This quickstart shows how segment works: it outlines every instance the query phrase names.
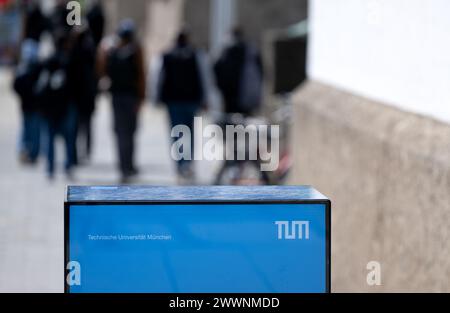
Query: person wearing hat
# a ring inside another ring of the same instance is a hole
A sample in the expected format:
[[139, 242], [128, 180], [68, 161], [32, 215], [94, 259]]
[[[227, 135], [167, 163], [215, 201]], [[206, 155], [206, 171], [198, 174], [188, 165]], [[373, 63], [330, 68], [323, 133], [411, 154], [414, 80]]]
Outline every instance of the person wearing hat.
[[135, 144], [134, 143], [139, 109], [145, 97], [145, 77], [143, 55], [142, 49], [136, 37], [136, 29], [133, 21], [127, 19], [122, 21], [110, 46], [101, 48], [98, 62], [99, 72], [100, 76], [105, 76], [109, 78], [110, 82], [109, 90], [112, 96], [112, 100], [114, 127], [117, 145], [119, 169], [122, 176], [122, 183], [126, 183], [138, 173], [134, 163]]

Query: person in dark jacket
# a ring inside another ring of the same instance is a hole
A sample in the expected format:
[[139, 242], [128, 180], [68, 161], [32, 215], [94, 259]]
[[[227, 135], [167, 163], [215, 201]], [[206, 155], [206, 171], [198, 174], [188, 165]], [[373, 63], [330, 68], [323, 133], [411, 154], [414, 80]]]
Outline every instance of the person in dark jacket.
[[34, 88], [39, 76], [40, 66], [38, 60], [38, 51], [39, 43], [32, 39], [27, 39], [22, 42], [20, 62], [16, 70], [13, 86], [20, 99], [22, 116], [22, 128], [19, 147], [20, 161], [25, 164], [34, 164], [37, 160], [40, 150], [41, 118], [39, 113], [37, 101], [34, 96]]
[[65, 29], [59, 29], [54, 32], [55, 40], [55, 51], [52, 56], [43, 62], [35, 90], [35, 94], [39, 104], [40, 110], [44, 118], [47, 131], [46, 137], [47, 139], [47, 172], [49, 179], [53, 179], [55, 171], [55, 139], [59, 134], [64, 138], [66, 154], [65, 170], [67, 177], [71, 177], [73, 167], [75, 164], [75, 143], [77, 122], [76, 115], [76, 109], [71, 100], [69, 83], [70, 45], [69, 35]]
[[233, 41], [223, 52], [219, 59], [214, 66], [214, 71], [217, 85], [223, 97], [225, 108], [225, 113], [240, 113], [244, 115], [252, 115], [259, 107], [261, 103], [263, 72], [262, 60], [258, 51], [246, 42], [243, 31], [240, 27], [235, 27], [232, 31], [232, 35]]
[[[204, 103], [206, 91], [204, 85], [205, 79], [202, 75], [200, 55], [197, 50], [190, 44], [190, 40], [188, 32], [184, 30], [178, 34], [174, 47], [165, 53], [162, 58], [162, 66], [158, 82], [158, 101], [163, 103], [167, 106], [172, 128], [178, 125], [184, 125], [190, 128], [192, 139], [194, 130], [194, 117]], [[191, 165], [191, 160], [186, 160], [181, 158], [177, 163], [178, 174], [184, 178], [192, 178], [193, 172]], [[191, 151], [194, 151], [193, 140], [191, 140]]]
[[95, 46], [98, 47], [104, 35], [105, 20], [104, 10], [101, 1], [95, 0], [92, 4], [86, 15], [86, 17], [94, 42]]
[[138, 113], [145, 96], [145, 79], [143, 55], [142, 49], [135, 35], [135, 28], [134, 23], [130, 20], [124, 20], [120, 24], [117, 34], [111, 47], [101, 48], [98, 63], [100, 76], [105, 76], [109, 77], [111, 83], [110, 90], [112, 97], [114, 127], [117, 143], [119, 164], [119, 168], [122, 176], [122, 183], [128, 183], [138, 172], [134, 161], [135, 147], [134, 141], [137, 128]]
[[72, 32], [73, 40], [73, 46], [71, 49], [71, 53], [69, 69], [69, 77], [70, 95], [77, 109], [78, 125], [77, 131], [76, 164], [79, 158], [86, 160], [90, 159], [92, 143], [91, 124], [92, 118], [95, 108], [95, 104], [97, 92], [97, 74], [95, 70], [96, 54], [96, 46], [93, 37], [89, 28], [85, 27]]
[[48, 19], [49, 30], [54, 37], [55, 40], [62, 28], [65, 31], [70, 31], [72, 27], [67, 21], [67, 18], [70, 12], [67, 7], [68, 0], [56, 0], [55, 5]]
[[49, 22], [43, 13], [37, 0], [31, 0], [23, 4], [23, 12], [24, 10], [23, 18], [23, 40], [30, 39], [36, 41], [34, 42], [39, 42], [42, 35], [49, 27]]
[[33, 89], [38, 78], [40, 66], [39, 65], [38, 55], [41, 36], [47, 30], [48, 24], [48, 20], [44, 15], [37, 0], [30, 0], [22, 4], [22, 34], [21, 53], [18, 66], [16, 70], [13, 86], [20, 99], [21, 104], [22, 122], [22, 128], [19, 143], [19, 158], [22, 163], [27, 164], [34, 164], [37, 160], [40, 150], [41, 118], [37, 107], [37, 103], [33, 93]]

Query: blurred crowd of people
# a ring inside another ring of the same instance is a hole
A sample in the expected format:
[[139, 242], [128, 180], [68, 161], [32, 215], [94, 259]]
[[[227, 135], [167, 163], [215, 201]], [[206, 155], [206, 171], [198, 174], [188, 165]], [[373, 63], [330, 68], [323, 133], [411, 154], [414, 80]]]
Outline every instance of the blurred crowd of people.
[[[38, 1], [25, 1], [23, 5], [23, 34], [19, 61], [14, 79], [14, 88], [20, 98], [23, 120], [20, 144], [20, 158], [23, 163], [33, 164], [37, 161], [39, 154], [47, 156], [47, 173], [50, 179], [54, 177], [55, 169], [55, 137], [60, 136], [64, 137], [66, 155], [65, 166], [66, 175], [71, 176], [73, 168], [84, 158], [89, 158], [92, 146], [91, 121], [95, 106], [98, 78], [95, 68], [97, 48], [104, 34], [105, 17], [100, 2], [94, 1], [85, 14], [85, 20], [81, 26], [73, 27], [67, 23], [68, 12], [65, 1], [58, 1], [52, 13], [48, 16], [44, 15]], [[40, 58], [39, 52], [42, 38], [45, 33], [50, 34], [53, 44], [53, 51], [47, 58]]]
[[[111, 95], [118, 164], [123, 184], [128, 182], [139, 173], [134, 160], [135, 142], [139, 111], [146, 98], [147, 80], [145, 68], [145, 53], [138, 38], [135, 23], [129, 19], [121, 21], [114, 35], [104, 38], [105, 18], [101, 2], [94, 1], [84, 10], [82, 26], [70, 26], [67, 22], [67, 1], [60, 0], [49, 16], [44, 15], [37, 1], [27, 1], [24, 5], [24, 31], [19, 62], [14, 79], [14, 88], [21, 101], [23, 121], [20, 142], [20, 161], [33, 165], [41, 154], [47, 157], [47, 176], [52, 179], [55, 173], [55, 138], [60, 135], [65, 141], [65, 173], [70, 177], [75, 166], [90, 158], [93, 144], [91, 130], [91, 124], [97, 96], [107, 81], [107, 90]], [[225, 113], [238, 113], [249, 115], [259, 108], [261, 101], [263, 72], [261, 59], [258, 51], [245, 41], [243, 31], [238, 26], [232, 30], [232, 41], [211, 67], [202, 53], [192, 44], [188, 30], [184, 29], [179, 32], [172, 47], [161, 56], [153, 97], [156, 102], [164, 104], [168, 110], [171, 126], [185, 125], [193, 130], [194, 118], [202, 108], [207, 108], [208, 72], [214, 73], [214, 81], [223, 98]], [[54, 45], [53, 54], [43, 59], [39, 57], [39, 45], [44, 33], [50, 34]], [[178, 174], [183, 177], [191, 177], [193, 173], [191, 162], [184, 159], [177, 161]]]

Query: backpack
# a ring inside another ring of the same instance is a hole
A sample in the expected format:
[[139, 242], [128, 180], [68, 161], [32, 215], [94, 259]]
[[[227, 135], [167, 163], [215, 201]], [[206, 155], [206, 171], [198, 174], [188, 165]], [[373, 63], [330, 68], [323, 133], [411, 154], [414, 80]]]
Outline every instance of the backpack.
[[176, 48], [163, 56], [163, 70], [164, 74], [161, 84], [161, 101], [165, 103], [172, 102], [182, 102], [187, 101], [198, 102], [202, 100], [204, 95], [204, 92], [201, 80], [200, 66], [198, 60], [198, 56], [195, 50], [191, 48]]
[[27, 100], [31, 99], [33, 96], [33, 90], [37, 79], [39, 74], [39, 66], [35, 63], [30, 63], [28, 64], [23, 64], [18, 67], [15, 74], [13, 82], [13, 88], [20, 98]]
[[135, 44], [130, 44], [123, 47], [117, 47], [112, 49], [109, 53], [107, 59], [106, 72], [111, 81], [110, 91], [113, 93], [131, 93], [136, 94], [138, 93], [137, 82], [138, 77], [137, 58], [137, 48]]
[[38, 100], [40, 109], [46, 116], [51, 117], [59, 118], [65, 113], [69, 103], [68, 88], [68, 76], [67, 61], [62, 55], [56, 54], [46, 62], [45, 62], [39, 75], [34, 90], [34, 94]]

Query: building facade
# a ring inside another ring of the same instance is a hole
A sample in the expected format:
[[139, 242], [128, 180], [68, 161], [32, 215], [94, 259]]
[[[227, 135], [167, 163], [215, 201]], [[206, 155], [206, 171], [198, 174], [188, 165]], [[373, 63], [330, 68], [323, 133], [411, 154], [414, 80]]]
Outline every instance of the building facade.
[[[450, 291], [450, 131], [450, 45], [448, 39], [450, 20], [446, 15], [450, 8], [449, 1], [353, 0], [310, 0], [309, 17], [310, 26], [308, 71], [309, 81], [297, 90], [295, 97], [295, 129], [294, 133], [295, 169], [292, 182], [297, 184], [312, 184], [332, 199], [332, 290], [337, 291]], [[381, 264], [382, 286], [369, 286], [366, 281], [367, 265], [372, 260]]]

